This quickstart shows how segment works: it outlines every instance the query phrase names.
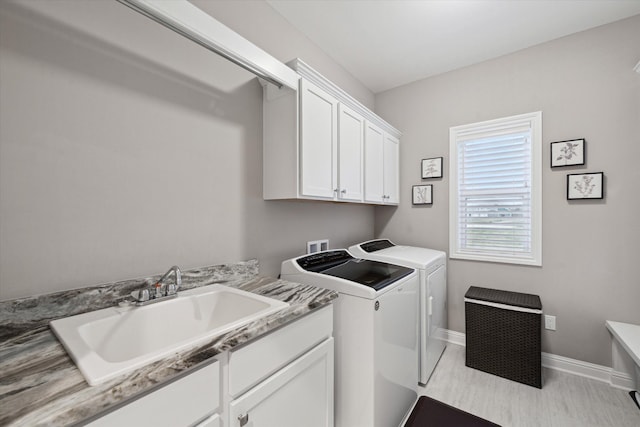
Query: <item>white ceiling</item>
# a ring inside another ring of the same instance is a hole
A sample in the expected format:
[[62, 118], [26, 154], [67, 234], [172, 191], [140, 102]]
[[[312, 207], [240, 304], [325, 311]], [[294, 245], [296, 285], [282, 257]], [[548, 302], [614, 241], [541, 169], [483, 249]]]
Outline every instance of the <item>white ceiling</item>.
[[371, 90], [376, 93], [424, 78], [480, 62], [567, 35], [635, 15], [640, 13], [640, 0], [368, 0], [266, 0], [272, 7]]

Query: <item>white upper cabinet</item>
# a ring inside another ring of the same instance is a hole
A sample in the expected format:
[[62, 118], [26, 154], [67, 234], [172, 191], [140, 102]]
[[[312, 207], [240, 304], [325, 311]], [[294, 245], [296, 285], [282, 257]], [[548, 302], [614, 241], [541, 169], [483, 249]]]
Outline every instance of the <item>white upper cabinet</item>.
[[385, 134], [384, 141], [384, 161], [383, 165], [384, 183], [384, 203], [389, 204], [398, 204], [399, 200], [399, 140], [391, 135]]
[[398, 193], [399, 179], [398, 180], [399, 172], [398, 164], [399, 158], [399, 140], [391, 135], [387, 134], [380, 128], [374, 124], [367, 122], [365, 129], [364, 170], [364, 200], [368, 203], [397, 205], [399, 201]]
[[343, 104], [339, 104], [338, 164], [339, 177], [338, 196], [340, 200], [361, 202], [363, 199], [363, 152], [365, 120], [361, 115], [350, 109]]
[[366, 202], [375, 203], [383, 203], [384, 198], [384, 174], [383, 170], [384, 164], [384, 132], [378, 127], [367, 121], [365, 131], [364, 168], [364, 181], [365, 185], [364, 192], [364, 198]]
[[312, 83], [301, 80], [301, 112], [300, 167], [301, 187], [300, 192], [302, 196], [333, 199], [336, 195], [337, 183], [337, 115], [338, 103], [336, 99]]
[[400, 132], [394, 128], [303, 62], [297, 59], [287, 64], [301, 75], [298, 92], [285, 88], [279, 89], [271, 85], [264, 85], [263, 112], [263, 196], [265, 200], [280, 199], [305, 199], [380, 204], [398, 204], [398, 153]]

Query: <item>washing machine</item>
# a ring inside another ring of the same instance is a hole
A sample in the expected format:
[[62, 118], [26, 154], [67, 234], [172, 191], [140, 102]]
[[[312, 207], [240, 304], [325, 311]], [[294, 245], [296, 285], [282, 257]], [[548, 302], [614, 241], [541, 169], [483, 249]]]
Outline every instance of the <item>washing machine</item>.
[[446, 253], [441, 251], [426, 248], [396, 245], [387, 239], [378, 239], [357, 244], [348, 249], [355, 257], [392, 263], [415, 269], [419, 272], [420, 293], [419, 302], [419, 342], [420, 346], [418, 382], [422, 385], [426, 384], [437, 364], [446, 346], [448, 324], [447, 319], [447, 298]]
[[281, 268], [282, 279], [337, 291], [339, 296], [334, 303], [335, 377], [335, 427], [385, 427], [398, 426], [414, 404], [417, 396], [415, 384], [418, 371], [418, 273], [414, 269], [374, 260], [355, 259], [348, 251], [343, 249], [320, 252], [284, 261]]

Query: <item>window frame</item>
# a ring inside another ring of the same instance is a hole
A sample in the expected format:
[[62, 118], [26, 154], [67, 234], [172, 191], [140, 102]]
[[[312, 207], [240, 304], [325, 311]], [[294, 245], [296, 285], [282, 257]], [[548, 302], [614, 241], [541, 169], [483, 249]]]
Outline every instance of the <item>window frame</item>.
[[[449, 258], [456, 259], [537, 266], [542, 266], [542, 111], [534, 112], [475, 123], [451, 127], [449, 144], [450, 154], [449, 162], [451, 178], [449, 189]], [[515, 128], [523, 125], [531, 127], [531, 179], [530, 183], [531, 193], [531, 251], [525, 256], [500, 253], [476, 253], [459, 248], [459, 207], [458, 184], [458, 141], [463, 135], [467, 141], [470, 135], [479, 134], [486, 135], [507, 128]]]

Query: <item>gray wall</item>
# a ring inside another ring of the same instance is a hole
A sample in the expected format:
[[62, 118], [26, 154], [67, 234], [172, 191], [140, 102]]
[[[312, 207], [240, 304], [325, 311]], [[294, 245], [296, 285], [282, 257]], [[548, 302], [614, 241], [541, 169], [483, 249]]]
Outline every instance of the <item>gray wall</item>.
[[[377, 112], [404, 132], [401, 154], [402, 205], [394, 208], [375, 208], [331, 203], [263, 201], [261, 197], [261, 89], [254, 77], [115, 2], [29, 1], [19, 7], [2, 1], [0, 7], [0, 300], [159, 273], [174, 263], [186, 268], [258, 257], [264, 274], [276, 275], [282, 259], [302, 253], [306, 240], [329, 238], [333, 248], [380, 235], [405, 243], [448, 250], [448, 167], [442, 180], [434, 180], [435, 204], [427, 208], [410, 207], [409, 186], [419, 183], [420, 158], [448, 155], [448, 127], [542, 109], [544, 144], [543, 268], [460, 261], [449, 261], [450, 328], [464, 332], [462, 295], [471, 284], [540, 294], [546, 313], [558, 315], [558, 331], [543, 333], [544, 351], [605, 365], [610, 363], [609, 339], [602, 322], [606, 319], [640, 323], [640, 288], [636, 272], [640, 227], [634, 223], [640, 208], [634, 184], [640, 180], [640, 76], [630, 70], [640, 58], [640, 16], [376, 95]], [[299, 55], [370, 108], [374, 95], [262, 2], [195, 2], [201, 7], [284, 62]], [[606, 199], [602, 202], [566, 202], [565, 174], [581, 170], [606, 172]], [[586, 137], [588, 162], [583, 169], [549, 170], [549, 141]]]
[[346, 91], [364, 105], [373, 110], [375, 98], [373, 93], [309, 39], [292, 26], [264, 0], [190, 0], [196, 5], [239, 34], [283, 62], [299, 57], [311, 66], [319, 71], [327, 78]]
[[[259, 258], [263, 275], [278, 275], [281, 260], [303, 253], [306, 240], [329, 238], [332, 247], [341, 247], [374, 236], [374, 208], [366, 206], [323, 203], [262, 200], [262, 90], [255, 77], [114, 1], [30, 1], [17, 5], [2, 1], [0, 8], [0, 258], [0, 300], [161, 273], [175, 263], [184, 268]], [[269, 26], [262, 29], [269, 37], [260, 38], [259, 22], [253, 22], [252, 36], [259, 37], [265, 50], [273, 46], [282, 60], [310, 56], [314, 65], [371, 106], [373, 95], [271, 10], [255, 2]], [[212, 9], [230, 7], [225, 21], [244, 20], [236, 6], [212, 5]]]
[[[464, 332], [464, 294], [470, 285], [512, 290], [541, 295], [545, 313], [557, 316], [557, 332], [543, 331], [543, 351], [603, 365], [610, 365], [610, 339], [604, 325], [606, 319], [640, 324], [640, 281], [638, 277], [640, 230], [637, 220], [640, 207], [637, 185], [640, 180], [640, 76], [631, 69], [640, 59], [640, 15], [629, 19], [550, 42], [490, 61], [399, 87], [376, 96], [376, 112], [403, 131], [401, 155], [401, 177], [402, 205], [394, 213], [379, 208], [376, 213], [376, 235], [389, 237], [399, 242], [448, 250], [448, 187], [448, 130], [452, 126], [541, 110], [543, 115], [543, 264], [541, 268], [455, 260], [449, 260], [449, 329]], [[582, 171], [605, 171], [605, 200], [567, 202], [566, 197], [566, 174]], [[424, 181], [434, 184], [434, 204], [430, 207], [412, 207], [409, 198], [411, 185], [420, 183], [420, 158], [445, 156], [444, 179]], [[549, 142], [586, 137], [587, 145], [587, 165], [579, 168], [549, 169]]]

